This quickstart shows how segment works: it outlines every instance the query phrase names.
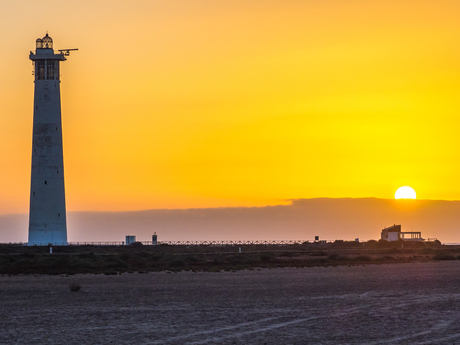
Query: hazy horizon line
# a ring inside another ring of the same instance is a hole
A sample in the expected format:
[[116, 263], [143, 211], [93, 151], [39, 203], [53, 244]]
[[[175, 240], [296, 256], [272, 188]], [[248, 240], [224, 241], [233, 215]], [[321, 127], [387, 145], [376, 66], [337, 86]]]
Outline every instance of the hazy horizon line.
[[[287, 207], [289, 206], [293, 206], [295, 202], [307, 200], [316, 200], [323, 199], [332, 200], [330, 199], [339, 200], [348, 200], [369, 199], [393, 201], [399, 200], [405, 202], [407, 201], [412, 202], [432, 201], [449, 202], [455, 202], [460, 200], [454, 199], [450, 200], [446, 199], [398, 199], [390, 198], [368, 197], [315, 197], [313, 198], [308, 198], [286, 199], [284, 201], [292, 202], [289, 204], [279, 204], [259, 206], [229, 206], [207, 207], [195, 207], [173, 208], [153, 208], [133, 210], [121, 210], [117, 211], [103, 210], [89, 210], [71, 211], [67, 210], [67, 213], [119, 213], [142, 212], [161, 210], [161, 211], [174, 210], [197, 210], [220, 209], [238, 209], [261, 208], [276, 207], [283, 206]], [[0, 216], [6, 216], [25, 215], [30, 214], [27, 212], [23, 213], [0, 213]]]

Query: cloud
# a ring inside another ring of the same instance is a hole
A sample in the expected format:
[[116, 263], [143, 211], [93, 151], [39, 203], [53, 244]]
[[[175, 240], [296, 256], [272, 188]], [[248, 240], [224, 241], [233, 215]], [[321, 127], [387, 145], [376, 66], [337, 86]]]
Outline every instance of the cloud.
[[[460, 201], [424, 200], [395, 200], [371, 198], [343, 199], [316, 198], [292, 200], [292, 205], [257, 207], [182, 209], [167, 210], [163, 209], [128, 212], [68, 212], [68, 237], [70, 242], [97, 241], [123, 241], [126, 235], [136, 235], [138, 240], [145, 241], [151, 240], [151, 235], [156, 231], [160, 240], [313, 240], [315, 235], [327, 240], [343, 239], [352, 240], [358, 237], [362, 240], [379, 239], [382, 227], [400, 223], [404, 231], [421, 231], [424, 238], [437, 238], [444, 242], [458, 242], [458, 226], [460, 222]], [[0, 216], [0, 242], [18, 241], [27, 241], [27, 214]]]

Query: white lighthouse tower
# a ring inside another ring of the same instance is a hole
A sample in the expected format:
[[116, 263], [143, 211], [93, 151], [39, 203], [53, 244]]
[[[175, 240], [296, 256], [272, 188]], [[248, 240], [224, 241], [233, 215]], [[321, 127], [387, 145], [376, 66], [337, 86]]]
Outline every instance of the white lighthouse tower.
[[60, 95], [60, 82], [59, 63], [66, 60], [65, 56], [69, 55], [69, 50], [61, 50], [56, 55], [53, 49], [53, 40], [47, 35], [36, 40], [36, 52], [31, 52], [29, 57], [35, 65], [34, 72], [35, 79], [33, 129], [32, 162], [28, 245], [67, 245], [66, 209], [65, 201], [63, 154]]

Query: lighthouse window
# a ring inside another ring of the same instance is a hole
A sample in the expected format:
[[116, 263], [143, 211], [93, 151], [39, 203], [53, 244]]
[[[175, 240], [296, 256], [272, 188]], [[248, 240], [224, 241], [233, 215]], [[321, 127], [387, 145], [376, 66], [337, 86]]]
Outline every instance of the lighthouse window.
[[59, 170], [57, 170], [57, 174], [59, 174]]
[[35, 192], [33, 192], [33, 195], [35, 195]]
[[47, 60], [48, 68], [47, 73], [47, 75], [46, 79], [54, 79], [55, 73], [55, 61], [51, 60]]
[[45, 61], [43, 60], [37, 60], [35, 64], [35, 72], [36, 80], [41, 80], [45, 79]]
[[47, 181], [43, 181], [45, 182], [45, 185], [47, 185]]
[[58, 217], [60, 217], [60, 213], [58, 213]]

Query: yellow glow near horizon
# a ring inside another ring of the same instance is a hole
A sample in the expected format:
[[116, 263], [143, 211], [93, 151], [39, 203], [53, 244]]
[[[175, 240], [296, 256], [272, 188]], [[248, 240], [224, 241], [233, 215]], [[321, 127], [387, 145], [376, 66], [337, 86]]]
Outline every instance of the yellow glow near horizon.
[[416, 193], [414, 189], [408, 186], [404, 186], [399, 188], [398, 189], [395, 193], [395, 199], [416, 199]]
[[236, 0], [154, 0], [101, 0], [70, 2], [50, 0], [35, 2], [19, 0], [0, 2], [0, 31], [4, 32], [0, 57], [0, 213], [28, 213], [32, 138], [33, 88], [32, 64], [27, 57], [36, 40], [48, 31], [57, 49], [78, 48], [61, 67], [61, 80], [66, 202], [69, 211], [97, 210], [116, 211], [140, 209], [270, 205], [284, 203], [289, 199], [323, 197], [365, 197], [392, 198], [392, 191], [405, 183], [423, 191], [424, 199], [460, 199], [460, 184], [456, 183], [460, 170], [458, 157], [460, 114], [460, 28], [458, 21], [460, 2], [448, 0], [376, 0], [372, 1]]

